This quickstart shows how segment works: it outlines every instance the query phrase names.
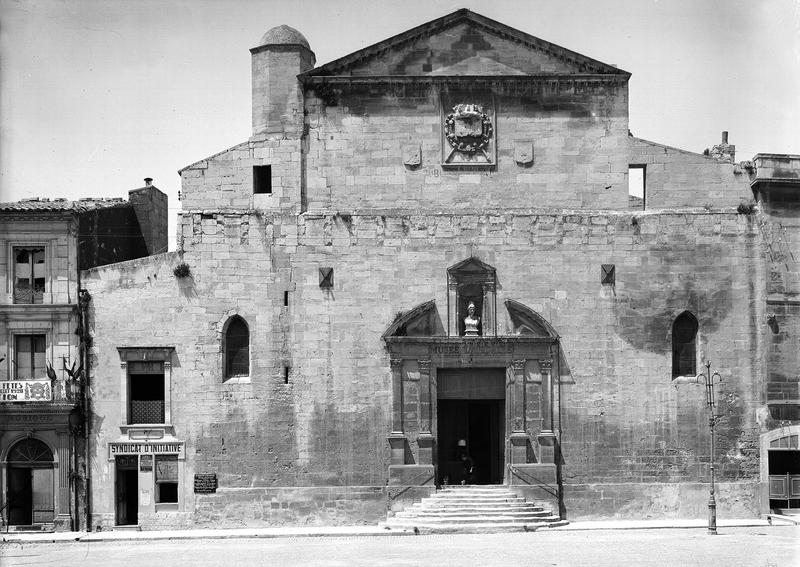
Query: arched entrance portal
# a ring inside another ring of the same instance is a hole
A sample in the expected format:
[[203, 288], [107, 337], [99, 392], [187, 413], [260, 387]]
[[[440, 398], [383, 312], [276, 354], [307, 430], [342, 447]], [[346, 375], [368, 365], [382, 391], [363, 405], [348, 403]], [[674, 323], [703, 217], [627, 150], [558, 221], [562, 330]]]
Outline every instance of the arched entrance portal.
[[8, 520], [10, 525], [34, 525], [54, 522], [54, 463], [53, 452], [45, 443], [37, 439], [30, 437], [17, 442], [10, 450], [7, 459], [7, 469], [8, 479], [6, 500], [8, 504]]
[[[534, 499], [551, 501], [558, 510], [560, 502], [558, 475], [558, 378], [561, 365], [559, 337], [553, 328], [535, 312], [513, 300], [505, 301], [505, 312], [494, 310], [493, 283], [484, 281], [481, 285], [488, 293], [482, 299], [480, 333], [476, 336], [465, 333], [474, 326], [468, 321], [459, 325], [461, 303], [457, 296], [449, 304], [446, 327], [433, 300], [422, 304], [398, 318], [383, 335], [390, 357], [393, 384], [392, 399], [392, 430], [388, 436], [391, 456], [389, 471], [390, 499], [411, 498], [445, 482], [483, 484], [504, 483]], [[475, 465], [474, 477], [466, 477], [460, 457], [465, 449]], [[472, 272], [471, 291], [480, 278]]]

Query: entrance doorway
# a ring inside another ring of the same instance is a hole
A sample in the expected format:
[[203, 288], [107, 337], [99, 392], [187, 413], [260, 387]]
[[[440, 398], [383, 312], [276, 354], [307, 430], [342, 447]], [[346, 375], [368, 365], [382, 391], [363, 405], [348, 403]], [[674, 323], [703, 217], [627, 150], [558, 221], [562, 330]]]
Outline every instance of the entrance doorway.
[[442, 484], [499, 484], [503, 482], [505, 419], [505, 368], [493, 369], [439, 369], [437, 373], [437, 441], [438, 481]]
[[7, 495], [9, 524], [19, 526], [32, 526], [54, 522], [54, 496], [53, 453], [43, 442], [33, 438], [28, 438], [19, 442], [10, 450], [8, 460], [8, 482]]
[[138, 521], [138, 458], [135, 456], [121, 456], [116, 458], [116, 525], [120, 526], [129, 525], [137, 525]]

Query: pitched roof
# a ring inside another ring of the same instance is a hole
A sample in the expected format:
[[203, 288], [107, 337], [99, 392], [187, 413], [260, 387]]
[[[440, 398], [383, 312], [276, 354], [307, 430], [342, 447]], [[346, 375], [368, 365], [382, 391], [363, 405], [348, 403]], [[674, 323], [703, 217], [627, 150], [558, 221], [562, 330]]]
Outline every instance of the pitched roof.
[[[427, 37], [441, 33], [454, 27], [465, 24], [515, 43], [520, 43], [531, 51], [561, 63], [561, 67], [569, 67], [571, 72], [550, 70], [540, 73], [527, 73], [512, 69], [509, 73], [496, 72], [492, 74], [527, 75], [541, 74], [548, 75], [580, 74], [597, 75], [629, 76], [630, 73], [538, 38], [466, 9], [462, 9], [416, 27], [301, 74], [301, 78], [321, 77], [335, 75], [347, 75], [353, 69], [380, 58], [391, 51], [412, 50], [411, 44]], [[443, 74], [471, 75], [471, 65], [442, 69]], [[430, 73], [413, 73], [425, 76]], [[432, 69], [433, 74], [438, 74]]]

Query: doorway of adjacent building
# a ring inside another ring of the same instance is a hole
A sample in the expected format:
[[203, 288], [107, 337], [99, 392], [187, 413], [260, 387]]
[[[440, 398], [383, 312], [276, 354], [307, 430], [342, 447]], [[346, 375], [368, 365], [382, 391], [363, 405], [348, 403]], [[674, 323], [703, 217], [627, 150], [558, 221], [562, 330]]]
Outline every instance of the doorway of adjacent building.
[[34, 438], [28, 438], [19, 442], [10, 450], [8, 458], [8, 478], [7, 495], [9, 524], [17, 526], [40, 526], [54, 521], [54, 464], [53, 453], [45, 443]]
[[800, 515], [800, 450], [797, 450], [797, 437], [795, 434], [792, 446], [792, 435], [774, 441], [775, 448], [771, 448], [768, 452], [769, 496], [770, 509], [775, 513]]
[[437, 374], [437, 453], [438, 479], [440, 484], [498, 484], [503, 482], [505, 419], [505, 368], [492, 368], [488, 369], [438, 369]]
[[137, 456], [122, 456], [116, 458], [116, 479], [115, 483], [116, 499], [116, 525], [122, 526], [129, 525], [136, 525], [138, 522], [138, 460]]

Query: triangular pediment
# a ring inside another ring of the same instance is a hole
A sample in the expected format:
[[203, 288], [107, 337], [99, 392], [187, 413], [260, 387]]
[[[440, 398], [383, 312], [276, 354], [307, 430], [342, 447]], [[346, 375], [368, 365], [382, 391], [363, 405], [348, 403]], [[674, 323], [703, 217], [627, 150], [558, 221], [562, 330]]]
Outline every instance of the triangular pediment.
[[305, 73], [307, 77], [344, 76], [362, 77], [411, 76], [498, 76], [629, 75], [624, 71], [525, 33], [465, 9], [463, 9], [422, 25]]
[[494, 277], [495, 271], [496, 271], [494, 267], [473, 256], [454, 264], [447, 269], [448, 274], [452, 275], [465, 274], [474, 274], [483, 273]]

